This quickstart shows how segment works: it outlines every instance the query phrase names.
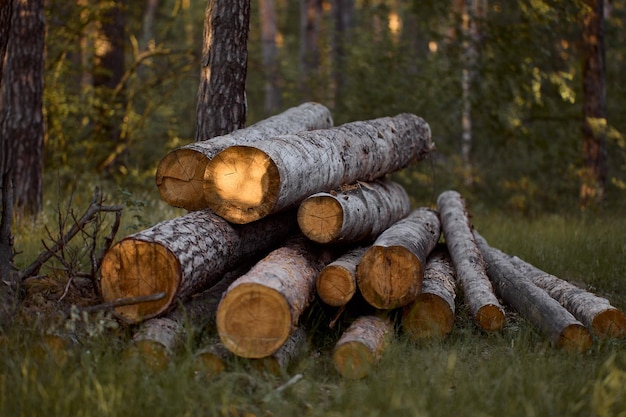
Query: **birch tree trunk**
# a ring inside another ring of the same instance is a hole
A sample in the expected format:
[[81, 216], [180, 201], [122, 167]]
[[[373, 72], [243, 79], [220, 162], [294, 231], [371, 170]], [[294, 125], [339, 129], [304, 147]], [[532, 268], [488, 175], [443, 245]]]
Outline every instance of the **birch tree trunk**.
[[422, 290], [415, 300], [404, 307], [402, 311], [402, 327], [405, 333], [414, 341], [422, 341], [432, 339], [442, 339], [452, 331], [455, 317], [455, 299], [456, 295], [455, 280], [455, 271], [448, 253], [444, 246], [434, 250], [428, 258], [424, 273]]
[[162, 199], [172, 206], [184, 208], [188, 210], [200, 210], [208, 207], [204, 195], [203, 186], [205, 169], [207, 164], [216, 154], [230, 146], [248, 144], [275, 136], [303, 131], [333, 127], [333, 122], [331, 114], [327, 107], [317, 103], [309, 102], [289, 109], [279, 114], [260, 121], [250, 126], [219, 137], [186, 145], [167, 154], [159, 163], [156, 173], [156, 184]]
[[360, 182], [350, 186], [344, 186], [338, 191], [317, 193], [304, 200], [300, 205], [298, 212], [298, 221], [300, 229], [309, 239], [322, 244], [345, 242], [355, 242], [375, 238], [390, 226], [410, 213], [411, 205], [408, 195], [402, 186], [389, 180], [383, 179], [368, 183]]
[[323, 267], [332, 260], [332, 255], [328, 251], [315, 247], [304, 238], [292, 240], [257, 263], [249, 272], [238, 279], [231, 285], [218, 306], [217, 317], [217, 327], [220, 338], [226, 347], [236, 355], [249, 358], [262, 358], [270, 355], [281, 347], [295, 328], [301, 315], [314, 296], [315, 288], [315, 279]]
[[318, 275], [316, 281], [316, 287], [317, 293], [321, 300], [328, 305], [335, 307], [344, 306], [350, 301], [357, 291], [357, 284], [356, 273], [357, 267], [363, 255], [369, 247], [361, 246], [348, 251], [332, 262], [325, 266]]
[[297, 229], [294, 212], [284, 216], [270, 218], [242, 227], [235, 227], [209, 210], [192, 212], [183, 216], [159, 223], [151, 228], [127, 237], [112, 247], [103, 258], [101, 270], [101, 289], [104, 300], [109, 301], [121, 298], [146, 295], [163, 292], [167, 295], [162, 300], [120, 307], [114, 309], [114, 314], [121, 319], [130, 323], [136, 323], [163, 313], [178, 299], [183, 300], [195, 293], [213, 285], [228, 271], [244, 260], [277, 244]]
[[397, 116], [350, 123], [334, 128], [281, 136], [244, 146], [235, 146], [225, 149], [206, 165], [204, 186], [205, 196], [210, 208], [224, 218], [233, 223], [247, 223], [298, 204], [313, 193], [331, 190], [358, 181], [370, 181], [418, 162], [434, 149], [429, 126], [422, 118], [406, 113]]
[[487, 272], [490, 279], [494, 282], [495, 290], [504, 301], [515, 309], [555, 346], [569, 352], [583, 352], [591, 346], [591, 337], [589, 331], [568, 311], [542, 289], [538, 287], [512, 265], [507, 256], [502, 254], [490, 247], [484, 238], [474, 231], [475, 238], [487, 264]]
[[428, 256], [438, 242], [440, 235], [440, 223], [436, 212], [426, 208], [421, 208], [414, 211], [407, 217], [397, 222], [381, 234], [363, 256], [357, 268], [357, 284], [364, 299], [373, 306], [379, 309], [392, 309], [404, 306], [414, 300], [421, 291], [424, 269]]
[[494, 293], [493, 287], [486, 272], [482, 255], [475, 241], [469, 216], [464, 200], [457, 191], [447, 191], [440, 194], [437, 201], [444, 236], [456, 273], [456, 277], [463, 291], [464, 299], [470, 310], [471, 316], [480, 328], [487, 331], [496, 331], [502, 329], [505, 323], [505, 314], [503, 309]]

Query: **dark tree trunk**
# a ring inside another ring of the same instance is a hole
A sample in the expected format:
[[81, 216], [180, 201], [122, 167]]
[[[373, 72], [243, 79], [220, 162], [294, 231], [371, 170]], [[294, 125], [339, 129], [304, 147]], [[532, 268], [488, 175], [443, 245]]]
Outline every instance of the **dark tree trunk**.
[[584, 26], [582, 47], [583, 55], [583, 158], [582, 183], [580, 190], [580, 203], [583, 208], [604, 202], [607, 182], [606, 115], [606, 100], [604, 28], [604, 0], [584, 0], [589, 9], [584, 17]]
[[332, 8], [334, 24], [333, 55], [333, 76], [335, 85], [334, 98], [336, 110], [341, 112], [346, 80], [344, 66], [345, 68], [346, 50], [345, 46], [349, 44], [350, 38], [350, 31], [352, 24], [354, 9], [354, 0], [333, 0], [332, 4]]
[[245, 126], [247, 111], [245, 88], [247, 72], [247, 45], [250, 16], [250, 0], [208, 0], [205, 15], [201, 77], [196, 112], [197, 117], [196, 142], [227, 134]]
[[319, 39], [319, 29], [322, 10], [321, 0], [300, 0], [300, 53], [299, 57], [300, 61], [300, 88], [304, 96], [314, 98], [313, 89], [311, 85], [319, 70], [320, 55], [318, 37]]
[[264, 110], [267, 115], [275, 114], [280, 107], [281, 97], [280, 88], [278, 84], [278, 49], [276, 44], [277, 24], [276, 9], [274, 0], [262, 0], [259, 2], [260, 8], [261, 36], [262, 49], [263, 69], [265, 73], [265, 97]]
[[12, 0], [0, 0], [0, 87], [2, 83], [2, 78], [4, 58], [6, 53], [10, 31], [11, 26], [12, 4]]

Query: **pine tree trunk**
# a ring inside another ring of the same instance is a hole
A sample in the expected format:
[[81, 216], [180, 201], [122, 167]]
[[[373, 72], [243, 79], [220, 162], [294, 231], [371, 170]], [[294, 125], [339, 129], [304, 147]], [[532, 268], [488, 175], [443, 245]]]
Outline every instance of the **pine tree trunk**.
[[414, 301], [404, 307], [402, 313], [402, 327], [405, 333], [414, 341], [422, 341], [432, 339], [444, 339], [452, 330], [455, 317], [455, 299], [456, 295], [455, 280], [455, 272], [448, 253], [444, 246], [434, 250], [428, 258], [424, 274], [422, 291]]
[[457, 279], [463, 292], [465, 302], [469, 307], [473, 319], [480, 328], [487, 331], [496, 331], [502, 329], [505, 323], [505, 316], [504, 311], [493, 291], [493, 287], [486, 273], [483, 258], [472, 233], [472, 227], [464, 200], [457, 191], [447, 191], [440, 194], [437, 201], [444, 236], [455, 269]]
[[230, 146], [249, 144], [253, 142], [270, 138], [274, 136], [330, 127], [334, 124], [330, 111], [324, 106], [317, 103], [310, 102], [289, 109], [284, 112], [260, 121], [246, 128], [234, 131], [230, 134], [199, 142], [192, 143], [177, 149], [167, 154], [158, 165], [156, 173], [156, 184], [162, 199], [172, 206], [193, 210], [203, 209], [208, 207], [204, 197], [203, 186], [205, 169], [207, 164], [216, 154]]
[[348, 251], [322, 269], [316, 280], [316, 287], [317, 293], [321, 300], [328, 305], [335, 307], [344, 306], [350, 301], [357, 291], [357, 284], [356, 273], [357, 267], [363, 255], [369, 247], [361, 246]]
[[265, 258], [260, 261], [247, 273], [234, 282], [230, 287], [220, 303], [217, 313], [217, 327], [220, 338], [226, 347], [238, 356], [250, 358], [261, 358], [271, 355], [283, 345], [296, 326], [301, 315], [315, 295], [315, 279], [323, 267], [332, 260], [331, 254], [325, 250], [316, 248], [303, 238], [290, 241], [284, 246], [272, 252]]
[[544, 290], [568, 310], [596, 336], [602, 338], [621, 338], [626, 337], [626, 315], [618, 309], [612, 306], [608, 300], [586, 291], [569, 282], [547, 273], [517, 257], [509, 257], [510, 261], [519, 271], [532, 280], [533, 283]]
[[491, 248], [484, 238], [474, 231], [476, 241], [487, 264], [487, 272], [500, 298], [515, 309], [555, 346], [566, 351], [575, 352], [583, 352], [591, 346], [591, 337], [589, 331], [568, 311], [542, 289], [538, 287], [512, 265], [507, 256]]
[[390, 226], [410, 213], [411, 205], [408, 195], [402, 186], [389, 180], [384, 179], [367, 183], [359, 182], [354, 185], [342, 187], [340, 191], [317, 193], [304, 200], [300, 205], [298, 212], [298, 222], [301, 230], [309, 239], [322, 244], [354, 242], [375, 238]]
[[274, 217], [242, 227], [235, 227], [209, 210], [192, 212], [183, 216], [159, 223], [153, 227], [125, 238], [112, 247], [103, 258], [101, 270], [101, 291], [105, 301], [164, 292], [166, 296], [161, 300], [115, 308], [115, 315], [131, 324], [159, 315], [165, 311], [178, 299], [183, 300], [195, 293], [213, 285], [228, 271], [244, 260], [277, 244], [296, 230], [295, 213], [289, 213], [285, 216]]
[[233, 223], [247, 223], [296, 205], [312, 194], [335, 189], [345, 184], [373, 180], [386, 174], [406, 167], [422, 159], [434, 148], [428, 123], [417, 116], [405, 113], [397, 116], [350, 123], [333, 128], [276, 137], [271, 140], [262, 141], [246, 146], [235, 146], [225, 149], [206, 165], [204, 186], [205, 196], [210, 208], [224, 218]]
[[421, 291], [425, 264], [428, 256], [438, 242], [440, 234], [440, 223], [436, 212], [426, 208], [421, 208], [414, 211], [407, 217], [394, 224], [381, 234], [363, 256], [357, 268], [357, 284], [364, 299], [373, 306], [380, 309], [392, 309], [404, 306], [414, 300]]
[[336, 369], [342, 377], [353, 379], [359, 379], [365, 377], [379, 361], [383, 351], [387, 346], [393, 336], [393, 325], [391, 321], [385, 318], [381, 318], [374, 316], [363, 316], [356, 319], [346, 330], [342, 335], [336, 344], [332, 356], [333, 362]]

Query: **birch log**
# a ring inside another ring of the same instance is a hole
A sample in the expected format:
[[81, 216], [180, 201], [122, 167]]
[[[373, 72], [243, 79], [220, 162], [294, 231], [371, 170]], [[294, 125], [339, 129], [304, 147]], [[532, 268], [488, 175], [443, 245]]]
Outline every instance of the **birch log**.
[[295, 205], [314, 193], [327, 191], [358, 181], [370, 181], [410, 165], [424, 158], [434, 147], [429, 126], [423, 119], [412, 114], [401, 114], [397, 116], [350, 123], [333, 128], [275, 137], [246, 146], [233, 146], [221, 152], [207, 164], [204, 185], [205, 197], [209, 207], [222, 217], [233, 223], [247, 223]]
[[468, 212], [464, 200], [457, 191], [445, 191], [438, 196], [437, 203], [444, 236], [456, 273], [456, 277], [463, 291], [464, 299], [469, 308], [471, 316], [479, 327], [486, 331], [496, 331], [502, 329], [505, 323], [505, 315], [504, 310], [494, 293], [493, 287], [486, 273], [485, 266], [481, 252], [478, 248], [474, 238]]
[[195, 293], [214, 285], [228, 271], [255, 254], [272, 248], [298, 229], [294, 212], [246, 225], [235, 227], [207, 209], [190, 213], [158, 224], [149, 229], [127, 237], [112, 247], [103, 258], [101, 270], [101, 291], [105, 301], [163, 292], [167, 295], [162, 300], [118, 307], [113, 311], [117, 317], [129, 323], [135, 323], [162, 314], [177, 300], [183, 300]]
[[357, 290], [356, 270], [361, 258], [368, 248], [365, 246], [359, 246], [348, 251], [322, 269], [316, 280], [316, 287], [317, 293], [321, 300], [326, 304], [335, 307], [345, 306], [352, 298]]
[[626, 316], [623, 312], [611, 305], [610, 301], [585, 290], [567, 281], [545, 272], [531, 264], [514, 256], [509, 258], [513, 265], [536, 285], [546, 291], [551, 297], [555, 299], [576, 317], [580, 321], [596, 336], [602, 338], [621, 338], [626, 337]]
[[425, 268], [422, 291], [414, 301], [403, 307], [401, 321], [404, 332], [414, 341], [420, 341], [432, 339], [442, 339], [452, 331], [455, 317], [455, 299], [456, 295], [455, 284], [455, 272], [446, 247], [442, 246], [434, 250], [428, 258]]
[[388, 319], [375, 316], [363, 316], [356, 319], [344, 332], [336, 344], [332, 356], [334, 366], [341, 376], [352, 379], [360, 379], [366, 376], [376, 365], [380, 359], [382, 353], [389, 343], [393, 335], [393, 323]]
[[328, 128], [334, 124], [329, 110], [321, 104], [310, 102], [287, 110], [279, 114], [260, 121], [246, 128], [238, 130], [226, 135], [213, 138], [209, 140], [195, 142], [179, 148], [167, 154], [159, 163], [156, 173], [156, 184], [162, 199], [172, 206], [180, 207], [190, 210], [198, 210], [208, 207], [204, 198], [203, 184], [206, 165], [217, 153], [230, 146], [247, 144], [279, 135], [296, 133], [301, 131]]
[[533, 282], [514, 267], [507, 256], [489, 246], [486, 240], [475, 231], [474, 232], [477, 244], [487, 264], [487, 272], [495, 287], [496, 291], [503, 301], [513, 307], [556, 347], [572, 352], [583, 352], [591, 346], [591, 337], [589, 331], [566, 309], [542, 289], [536, 286]]
[[438, 242], [440, 235], [440, 223], [436, 212], [426, 208], [421, 208], [414, 211], [405, 218], [397, 222], [382, 233], [364, 254], [357, 268], [357, 285], [364, 299], [373, 306], [379, 309], [392, 309], [404, 306], [414, 300], [421, 291], [424, 268], [428, 256]]
[[285, 246], [273, 251], [232, 284], [225, 294], [218, 307], [216, 322], [219, 336], [226, 347], [238, 356], [250, 358], [259, 358], [271, 355], [284, 343], [295, 328], [300, 317], [315, 295], [315, 279], [323, 267], [332, 260], [332, 254], [325, 249], [316, 247], [304, 238], [290, 240]]
[[325, 244], [341, 242], [354, 242], [375, 238], [390, 226], [410, 213], [411, 205], [408, 194], [402, 186], [390, 180], [383, 179], [368, 183], [360, 182], [350, 186], [344, 186], [339, 191], [317, 193], [305, 199], [300, 205], [298, 212], [298, 223], [303, 234], [313, 241]]

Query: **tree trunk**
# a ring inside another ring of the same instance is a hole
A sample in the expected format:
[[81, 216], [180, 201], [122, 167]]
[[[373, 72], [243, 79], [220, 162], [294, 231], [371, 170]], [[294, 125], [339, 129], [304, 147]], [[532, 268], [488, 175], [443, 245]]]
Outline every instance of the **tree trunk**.
[[207, 210], [192, 212], [183, 216], [159, 223], [151, 228], [127, 237], [119, 242], [109, 250], [102, 261], [101, 274], [101, 291], [105, 301], [163, 292], [167, 295], [162, 300], [115, 308], [116, 316], [130, 323], [135, 323], [159, 315], [165, 311], [178, 299], [183, 300], [195, 293], [216, 283], [224, 274], [238, 263], [277, 244], [297, 229], [294, 212], [284, 216], [274, 217], [243, 227], [235, 227], [211, 212]]
[[247, 46], [250, 16], [250, 0], [236, 0], [230, 1], [208, 0], [205, 15], [201, 69], [201, 76], [196, 113], [197, 119], [196, 142], [227, 134], [245, 126], [247, 111], [246, 94], [245, 90], [247, 71]]
[[455, 299], [456, 295], [455, 282], [455, 272], [448, 251], [443, 246], [434, 250], [428, 258], [424, 273], [422, 291], [414, 301], [404, 307], [402, 313], [402, 328], [409, 337], [416, 342], [433, 339], [444, 339], [452, 330], [455, 317]]
[[603, 203], [605, 199], [607, 180], [607, 159], [606, 136], [607, 125], [606, 112], [606, 75], [604, 33], [604, 0], [584, 0], [589, 9], [584, 16], [584, 26], [582, 42], [583, 66], [583, 158], [582, 181], [580, 192], [580, 203], [582, 208]]
[[332, 260], [330, 252], [315, 247], [309, 242], [302, 238], [291, 241], [283, 247], [272, 252], [231, 285], [220, 303], [217, 313], [217, 327], [220, 338], [226, 347], [236, 355], [249, 358], [261, 358], [271, 355], [283, 345], [296, 326], [301, 315], [315, 295], [315, 279], [323, 267]]
[[342, 335], [336, 344], [332, 356], [333, 362], [336, 369], [342, 377], [353, 379], [360, 379], [366, 376], [379, 361], [382, 353], [389, 343], [393, 335], [393, 325], [391, 321], [385, 318], [381, 318], [374, 316], [363, 316], [356, 319], [346, 330]]
[[510, 261], [519, 271], [532, 280], [533, 283], [544, 290], [568, 310], [596, 336], [600, 338], [621, 338], [626, 337], [626, 315], [618, 309], [612, 306], [608, 300], [586, 291], [569, 282], [547, 273], [517, 257], [509, 257]]
[[408, 195], [402, 186], [392, 181], [383, 179], [367, 183], [359, 182], [354, 185], [341, 187], [340, 191], [314, 194], [301, 203], [298, 212], [298, 225], [306, 237], [316, 242], [324, 244], [354, 242], [375, 238], [390, 226], [410, 213], [411, 205]]
[[177, 149], [167, 154], [161, 161], [157, 168], [156, 175], [156, 183], [160, 194], [164, 201], [173, 206], [180, 207], [190, 210], [200, 210], [208, 207], [204, 197], [203, 188], [204, 176], [207, 163], [218, 153], [230, 146], [247, 144], [279, 135], [295, 133], [300, 131], [327, 128], [334, 124], [329, 110], [321, 104], [310, 102], [289, 109], [284, 112], [260, 121], [246, 128], [235, 131], [230, 134], [204, 141], [192, 143]]
[[263, 68], [265, 75], [265, 92], [264, 109], [266, 114], [274, 114], [280, 108], [281, 96], [278, 75], [279, 64], [278, 57], [278, 48], [276, 43], [277, 27], [277, 20], [275, 4], [274, 0], [261, 0], [259, 3], [261, 32], [261, 43]]
[[421, 291], [424, 269], [428, 256], [438, 242], [440, 235], [440, 223], [436, 212], [426, 208], [421, 208], [414, 211], [406, 218], [397, 222], [381, 234], [363, 256], [357, 268], [357, 284], [364, 299], [373, 306], [380, 309], [392, 309], [401, 307], [413, 301]]
[[300, 0], [300, 50], [299, 54], [300, 66], [300, 70], [299, 79], [301, 94], [306, 97], [316, 96], [316, 93], [311, 82], [316, 79], [319, 72], [320, 57], [319, 38], [320, 25], [322, 10], [322, 0]]
[[9, 37], [11, 32], [11, 20], [13, 7], [13, 0], [0, 0], [0, 87], [2, 86], [3, 70], [4, 60], [7, 49]]
[[429, 126], [424, 120], [414, 115], [406, 113], [397, 116], [350, 123], [333, 128], [281, 136], [244, 146], [235, 146], [225, 149], [206, 165], [204, 186], [205, 198], [213, 211], [232, 223], [249, 223], [267, 215], [296, 205], [312, 194], [330, 190], [358, 181], [370, 181], [386, 174], [406, 167], [424, 158], [434, 147]]
[[348, 251], [322, 269], [316, 280], [316, 286], [317, 294], [325, 304], [335, 307], [340, 307], [346, 305], [353, 297], [357, 290], [357, 284], [356, 273], [357, 267], [368, 247], [362, 246]]
[[591, 337], [589, 331], [568, 311], [542, 289], [538, 287], [512, 265], [507, 256], [502, 254], [490, 247], [484, 238], [474, 231], [476, 241], [487, 264], [487, 272], [495, 287], [497, 293], [503, 301], [513, 307], [556, 347], [572, 352], [583, 352], [591, 346]]
[[437, 201], [444, 236], [456, 273], [456, 277], [462, 289], [465, 302], [469, 307], [471, 316], [480, 328], [487, 331], [497, 331], [502, 329], [505, 323], [505, 315], [502, 307], [494, 293], [493, 287], [486, 273], [484, 260], [473, 236], [469, 214], [462, 196], [457, 191], [447, 191], [440, 194]]
[[354, 0], [332, 0], [332, 10], [334, 25], [332, 49], [333, 59], [334, 99], [334, 109], [339, 113], [343, 112], [346, 86], [346, 73], [345, 69], [346, 63], [346, 52], [349, 48], [351, 39], [351, 33], [354, 10]]

